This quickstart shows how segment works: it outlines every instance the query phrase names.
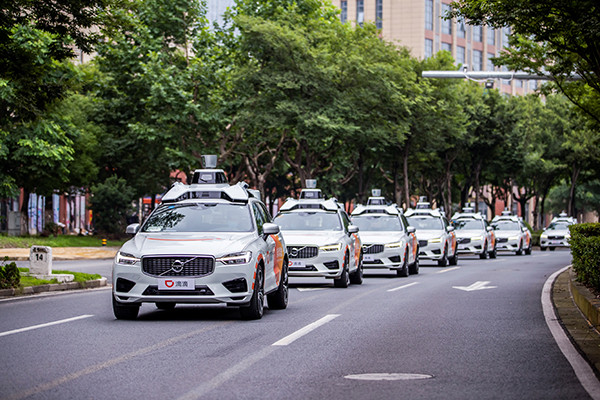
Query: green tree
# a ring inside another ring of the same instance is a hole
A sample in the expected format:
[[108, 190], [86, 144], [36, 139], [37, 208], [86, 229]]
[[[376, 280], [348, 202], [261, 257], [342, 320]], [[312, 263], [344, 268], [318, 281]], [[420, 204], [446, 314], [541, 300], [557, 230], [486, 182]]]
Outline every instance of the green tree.
[[104, 234], [119, 235], [123, 235], [127, 217], [132, 209], [131, 204], [135, 197], [135, 193], [129, 184], [124, 179], [113, 176], [107, 179], [103, 182], [91, 187], [92, 196], [90, 199], [91, 206], [93, 213], [93, 225], [96, 232]]

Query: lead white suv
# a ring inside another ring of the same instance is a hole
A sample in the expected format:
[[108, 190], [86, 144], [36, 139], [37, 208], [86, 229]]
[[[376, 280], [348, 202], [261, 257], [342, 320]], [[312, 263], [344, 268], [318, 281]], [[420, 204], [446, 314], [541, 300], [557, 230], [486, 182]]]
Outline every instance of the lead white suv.
[[418, 203], [416, 209], [410, 209], [406, 211], [405, 215], [410, 225], [415, 227], [419, 246], [419, 259], [436, 260], [439, 266], [453, 265], [457, 265], [458, 261], [457, 242], [453, 227], [448, 222], [444, 215], [438, 209], [432, 210], [428, 203]]
[[289, 259], [289, 276], [294, 277], [323, 277], [334, 280], [334, 287], [347, 288], [350, 283], [361, 284], [363, 279], [363, 273], [361, 243], [356, 226], [350, 224], [349, 218], [345, 211], [340, 207], [335, 199], [324, 200], [319, 189], [303, 189], [299, 200], [289, 199], [285, 202], [274, 221], [280, 226], [286, 242]]
[[117, 319], [136, 319], [142, 303], [155, 303], [159, 309], [173, 309], [177, 303], [224, 303], [230, 306], [239, 306], [243, 319], [258, 319], [262, 317], [265, 295], [270, 309], [285, 309], [288, 301], [288, 259], [284, 240], [277, 225], [273, 223], [263, 203], [241, 184], [213, 183], [226, 177], [222, 171], [208, 170], [200, 172], [192, 185], [176, 184], [162, 197], [162, 204], [156, 208], [142, 225], [134, 224], [128, 226], [127, 232], [136, 235], [121, 247], [113, 262], [113, 310]]
[[367, 206], [358, 205], [351, 215], [351, 220], [353, 224], [359, 227], [363, 253], [363, 268], [386, 268], [396, 272], [398, 276], [406, 277], [410, 274], [418, 274], [419, 268], [418, 243], [414, 234], [416, 228], [409, 226], [401, 210], [394, 205], [386, 206], [376, 201], [377, 199], [370, 198]]

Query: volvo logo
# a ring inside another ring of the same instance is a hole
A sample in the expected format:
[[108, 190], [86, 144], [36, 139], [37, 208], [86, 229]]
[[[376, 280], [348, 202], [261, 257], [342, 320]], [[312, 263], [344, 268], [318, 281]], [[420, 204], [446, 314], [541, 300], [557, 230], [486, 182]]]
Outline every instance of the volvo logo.
[[180, 260], [176, 260], [172, 263], [171, 268], [174, 272], [179, 273], [183, 270], [184, 266], [184, 263]]
[[296, 257], [298, 254], [298, 248], [295, 248], [295, 247], [291, 249], [290, 254], [292, 257]]

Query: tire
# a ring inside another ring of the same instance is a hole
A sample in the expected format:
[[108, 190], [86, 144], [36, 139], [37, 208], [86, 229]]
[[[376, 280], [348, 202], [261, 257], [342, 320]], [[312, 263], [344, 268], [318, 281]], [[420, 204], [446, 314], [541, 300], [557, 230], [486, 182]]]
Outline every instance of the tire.
[[490, 259], [496, 259], [497, 257], [497, 250], [495, 246], [494, 246], [493, 250], [489, 254]]
[[413, 274], [415, 275], [419, 273], [419, 267], [418, 252], [414, 262], [414, 263], [409, 266], [409, 274]]
[[248, 305], [240, 308], [241, 317], [245, 320], [252, 320], [261, 319], [263, 315], [264, 311], [264, 294], [263, 275], [262, 266], [259, 266], [256, 272], [256, 276], [254, 284], [254, 291], [251, 299]]
[[445, 247], [444, 250], [443, 255], [441, 259], [437, 261], [438, 265], [438, 266], [445, 267], [448, 263], [447, 250]]
[[531, 255], [532, 253], [532, 246], [531, 243], [527, 249], [525, 249], [525, 254], [527, 255]]
[[523, 244], [521, 240], [519, 247], [519, 249], [514, 253], [519, 256], [523, 254], [523, 247], [522, 249]]
[[455, 252], [453, 256], [449, 258], [448, 257], [449, 265], [454, 266], [456, 266], [458, 263], [458, 254], [455, 249]]
[[547, 247], [540, 247], [541, 252], [542, 251], [545, 251], [549, 248]]
[[161, 310], [173, 310], [175, 307], [176, 303], [172, 302], [159, 302], [155, 303], [156, 307]]
[[140, 305], [138, 304], [134, 304], [132, 305], [121, 303], [114, 298], [114, 295], [112, 299], [113, 311], [116, 319], [123, 320], [135, 320], [138, 316]]
[[555, 247], [549, 247], [550, 252], [551, 251], [555, 251]]
[[479, 254], [479, 258], [482, 259], [487, 259], [488, 254], [487, 249], [487, 242], [484, 242], [483, 249], [482, 253]]
[[339, 278], [334, 279], [334, 287], [339, 288], [346, 288], [350, 285], [350, 280], [348, 270], [348, 266], [349, 262], [348, 260], [349, 256], [350, 255], [346, 254], [344, 265], [342, 273]]
[[361, 251], [359, 260], [359, 264], [356, 271], [350, 274], [350, 283], [359, 285], [363, 283], [363, 258], [362, 251]]
[[283, 309], [287, 308], [289, 294], [288, 275], [288, 263], [287, 259], [284, 259], [284, 265], [282, 271], [281, 279], [277, 290], [274, 292], [267, 295], [267, 300], [269, 309]]
[[408, 277], [409, 275], [408, 262], [408, 251], [406, 248], [404, 256], [403, 265], [401, 269], [396, 270], [397, 276], [404, 277]]

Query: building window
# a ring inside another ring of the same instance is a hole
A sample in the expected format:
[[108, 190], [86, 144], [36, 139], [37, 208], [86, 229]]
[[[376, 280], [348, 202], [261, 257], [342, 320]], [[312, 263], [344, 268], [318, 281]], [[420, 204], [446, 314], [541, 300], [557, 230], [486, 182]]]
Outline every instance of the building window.
[[340, 6], [341, 10], [340, 19], [342, 23], [345, 23], [347, 20], [348, 16], [347, 11], [348, 13], [348, 6], [347, 1], [341, 1]]
[[452, 45], [450, 43], [442, 42], [441, 47], [442, 50], [446, 51], [451, 52], [451, 49]]
[[480, 42], [484, 41], [483, 40], [483, 30], [481, 26], [474, 26], [473, 29], [473, 41]]
[[433, 40], [429, 39], [425, 39], [425, 58], [427, 58], [432, 57], [433, 53]]
[[529, 80], [529, 88], [532, 90], [536, 90], [538, 86], [538, 82], [535, 80]]
[[425, 29], [428, 30], [433, 30], [434, 11], [433, 6], [433, 0], [425, 0]]
[[474, 71], [481, 71], [483, 67], [482, 52], [478, 50], [473, 50], [473, 57], [472, 64], [473, 62], [472, 69]]
[[492, 61], [492, 58], [496, 56], [492, 53], [487, 53], [487, 70], [490, 71], [494, 71], [494, 65]]
[[444, 18], [451, 10], [451, 8], [449, 4], [442, 4], [441, 14], [442, 20], [442, 34], [446, 34], [451, 35], [452, 33], [452, 21]]
[[[511, 84], [511, 80], [509, 79], [503, 79], [502, 82], [502, 84], [509, 85]], [[501, 69], [502, 72], [508, 72], [508, 68], [506, 66], [502, 66]]]
[[462, 18], [457, 21], [457, 37], [461, 38], [465, 38], [466, 36], [466, 25], [463, 18], [462, 20]]
[[523, 80], [516, 80], [516, 85], [518, 88], [522, 88], [523, 86]]
[[362, 27], [364, 22], [364, 0], [357, 0], [356, 5], [356, 21], [358, 25]]
[[488, 45], [494, 45], [494, 47], [496, 43], [495, 36], [495, 32], [494, 28], [490, 27], [488, 27], [487, 30], [487, 41]]
[[510, 28], [504, 28], [502, 32], [502, 46], [506, 48], [508, 48], [509, 47], [508, 38], [510, 34]]
[[464, 65], [465, 63], [465, 47], [461, 46], [457, 46], [456, 49], [456, 63]]
[[376, 0], [376, 28], [378, 29], [382, 29], [383, 11], [383, 0]]

